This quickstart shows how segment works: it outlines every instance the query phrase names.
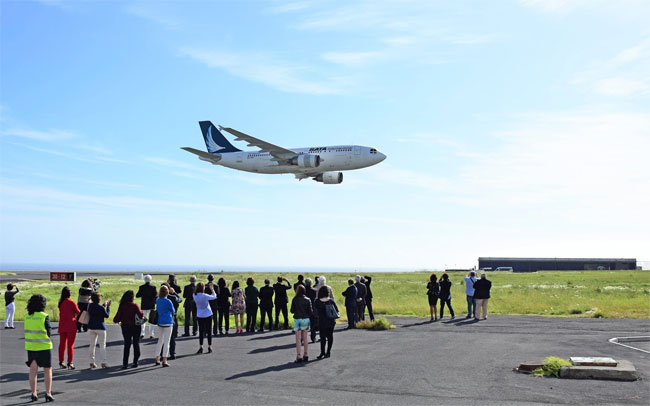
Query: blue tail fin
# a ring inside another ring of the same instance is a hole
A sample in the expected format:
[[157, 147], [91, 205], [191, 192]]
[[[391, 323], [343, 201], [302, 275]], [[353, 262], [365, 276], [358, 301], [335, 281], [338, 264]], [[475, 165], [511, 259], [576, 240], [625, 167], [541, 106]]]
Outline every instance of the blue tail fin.
[[213, 153], [236, 152], [241, 151], [233, 146], [213, 124], [209, 121], [200, 121], [199, 123], [206, 145], [208, 152]]

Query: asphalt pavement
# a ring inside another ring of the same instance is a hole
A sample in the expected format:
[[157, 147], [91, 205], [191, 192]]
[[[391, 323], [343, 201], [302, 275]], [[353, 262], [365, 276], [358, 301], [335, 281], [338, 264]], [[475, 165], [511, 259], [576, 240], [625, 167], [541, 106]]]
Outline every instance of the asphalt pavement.
[[[650, 321], [639, 319], [552, 318], [513, 316], [491, 316], [488, 320], [477, 322], [461, 319], [432, 322], [423, 319], [389, 318], [398, 328], [387, 331], [344, 330], [342, 325], [336, 326], [332, 358], [317, 360], [319, 344], [310, 345], [310, 363], [295, 365], [295, 339], [290, 330], [214, 337], [212, 354], [194, 355], [199, 346], [197, 337], [179, 338], [177, 346], [178, 359], [170, 361], [171, 368], [155, 367], [153, 362], [155, 340], [146, 339], [142, 345], [141, 367], [121, 371], [122, 339], [119, 326], [108, 326], [108, 355], [109, 369], [89, 370], [88, 333], [78, 334], [75, 346], [75, 370], [58, 370], [57, 365], [58, 334], [53, 335], [54, 396], [57, 403], [69, 405], [182, 405], [283, 405], [306, 404], [351, 405], [423, 405], [440, 404], [467, 405], [549, 404], [650, 404], [650, 355], [607, 342], [612, 337], [650, 335]], [[630, 360], [642, 376], [638, 381], [628, 382], [539, 378], [512, 371], [522, 361], [541, 359], [550, 355], [562, 356], [603, 356]], [[16, 405], [29, 403], [28, 370], [24, 348], [22, 323], [16, 323], [16, 330], [0, 330], [0, 405]], [[39, 402], [44, 401], [42, 377], [39, 381]]]

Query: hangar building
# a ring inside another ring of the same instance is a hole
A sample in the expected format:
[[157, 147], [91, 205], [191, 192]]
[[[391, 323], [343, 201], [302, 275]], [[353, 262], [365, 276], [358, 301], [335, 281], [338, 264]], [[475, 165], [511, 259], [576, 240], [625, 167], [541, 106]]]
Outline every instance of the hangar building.
[[638, 263], [635, 258], [523, 258], [501, 257], [478, 257], [479, 269], [488, 268], [494, 270], [499, 267], [511, 267], [514, 272], [534, 272], [544, 270], [635, 270]]

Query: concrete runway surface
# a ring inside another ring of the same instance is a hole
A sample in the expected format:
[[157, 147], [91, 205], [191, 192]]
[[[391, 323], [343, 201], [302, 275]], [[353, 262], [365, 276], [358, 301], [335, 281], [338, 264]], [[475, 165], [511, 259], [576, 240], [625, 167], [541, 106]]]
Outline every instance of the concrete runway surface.
[[[331, 359], [316, 360], [319, 350], [318, 343], [309, 346], [311, 361], [307, 364], [295, 364], [295, 341], [290, 330], [214, 337], [212, 354], [194, 355], [199, 346], [197, 337], [178, 338], [177, 360], [170, 361], [171, 368], [154, 367], [154, 340], [147, 339], [141, 344], [142, 356], [139, 368], [121, 371], [122, 338], [119, 326], [108, 326], [108, 361], [111, 369], [88, 370], [88, 333], [78, 333], [75, 346], [75, 370], [58, 370], [58, 335], [53, 335], [54, 396], [56, 403], [70, 405], [215, 405], [286, 405], [301, 404], [354, 405], [420, 405], [443, 404], [461, 405], [554, 404], [650, 404], [650, 355], [608, 343], [608, 339], [618, 336], [650, 335], [649, 320], [627, 319], [551, 318], [515, 316], [491, 316], [488, 320], [478, 322], [458, 318], [431, 323], [427, 320], [411, 318], [389, 318], [399, 328], [389, 331], [344, 330], [342, 324], [336, 328]], [[541, 359], [550, 355], [562, 356], [605, 356], [630, 360], [636, 367], [642, 379], [635, 382], [626, 382], [540, 378], [513, 372], [513, 368], [523, 361]], [[16, 323], [16, 330], [0, 330], [0, 405], [14, 405], [29, 403], [28, 371], [24, 348], [22, 323]], [[42, 375], [39, 373], [39, 402], [44, 401]]]

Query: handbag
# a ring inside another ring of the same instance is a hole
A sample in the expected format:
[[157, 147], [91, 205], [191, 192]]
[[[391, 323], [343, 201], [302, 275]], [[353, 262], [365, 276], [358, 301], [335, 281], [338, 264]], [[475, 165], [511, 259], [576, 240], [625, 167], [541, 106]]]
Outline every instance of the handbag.
[[154, 309], [152, 309], [149, 314], [149, 323], [152, 324], [157, 324], [158, 320], [158, 314], [156, 310]]
[[340, 318], [340, 315], [334, 306], [331, 302], [329, 302], [325, 305], [325, 309], [326, 315], [329, 319], [337, 320], [336, 319]]
[[139, 314], [135, 314], [135, 325], [137, 326], [141, 326], [147, 322], [147, 318], [146, 317], [142, 317], [142, 318], [137, 315]]
[[80, 324], [87, 325], [89, 322], [89, 313], [85, 310], [83, 310], [78, 320]]

